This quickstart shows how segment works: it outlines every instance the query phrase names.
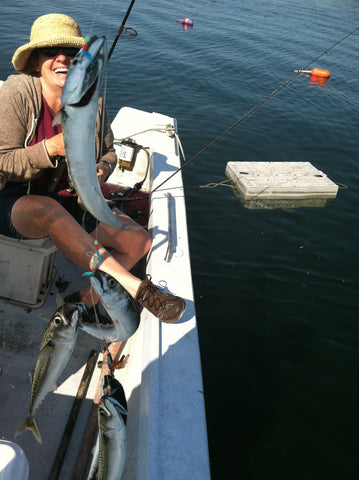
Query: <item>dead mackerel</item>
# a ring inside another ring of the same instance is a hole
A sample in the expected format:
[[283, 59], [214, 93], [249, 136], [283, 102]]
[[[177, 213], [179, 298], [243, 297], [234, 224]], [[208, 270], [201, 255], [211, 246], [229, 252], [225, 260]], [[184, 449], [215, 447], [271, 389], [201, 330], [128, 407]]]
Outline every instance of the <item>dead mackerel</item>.
[[105, 375], [103, 379], [102, 388], [102, 397], [99, 404], [98, 413], [98, 435], [93, 457], [89, 473], [87, 480], [118, 480], [121, 478], [125, 465], [127, 450], [127, 436], [126, 431], [127, 409], [127, 404], [125, 394], [121, 384], [113, 375]]
[[106, 63], [106, 38], [92, 36], [85, 49], [81, 49], [74, 58], [68, 72], [61, 99], [62, 103], [61, 118], [66, 157], [70, 179], [83, 206], [98, 220], [112, 227], [123, 229], [129, 229], [130, 227], [121, 222], [117, 216], [113, 214], [103, 197], [97, 176], [95, 150], [96, 121], [101, 83]]
[[29, 415], [25, 420], [18, 428], [15, 436], [28, 429], [32, 431], [39, 443], [42, 443], [41, 436], [33, 416], [40, 404], [49, 392], [56, 388], [56, 383], [68, 362], [76, 344], [79, 320], [79, 314], [78, 305], [72, 304], [64, 304], [56, 310], [49, 323], [43, 336], [36, 363], [35, 369], [30, 373], [31, 379], [31, 391], [29, 411]]
[[107, 273], [97, 270], [94, 275], [90, 277], [91, 284], [111, 319], [113, 323], [113, 326], [98, 324], [95, 323], [91, 324], [81, 322], [81, 328], [89, 334], [98, 338], [104, 339], [108, 342], [117, 342], [124, 341], [131, 337], [136, 331], [140, 322], [140, 306], [132, 297], [123, 286]]

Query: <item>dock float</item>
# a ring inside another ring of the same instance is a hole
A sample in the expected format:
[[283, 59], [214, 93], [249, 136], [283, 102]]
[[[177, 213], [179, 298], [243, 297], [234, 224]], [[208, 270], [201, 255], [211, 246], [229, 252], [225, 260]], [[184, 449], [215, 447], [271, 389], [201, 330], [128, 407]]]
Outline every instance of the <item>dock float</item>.
[[290, 208], [304, 206], [323, 206], [337, 197], [338, 185], [329, 179], [326, 174], [316, 168], [309, 162], [228, 162], [226, 166], [225, 175], [233, 182], [236, 192], [247, 208]]

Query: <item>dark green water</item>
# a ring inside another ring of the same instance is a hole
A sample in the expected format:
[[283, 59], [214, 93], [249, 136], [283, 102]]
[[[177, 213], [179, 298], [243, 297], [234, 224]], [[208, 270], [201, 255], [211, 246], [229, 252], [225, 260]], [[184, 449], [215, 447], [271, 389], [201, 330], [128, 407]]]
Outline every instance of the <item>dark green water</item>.
[[[359, 314], [358, 231], [359, 71], [359, 30], [332, 49], [333, 45], [359, 26], [359, 4], [357, 0], [255, 0], [251, 2], [236, 0], [208, 0], [172, 2], [138, 0], [127, 24], [138, 31], [138, 37], [121, 36], [108, 70], [107, 98], [111, 119], [123, 104], [176, 117], [187, 160], [293, 75], [293, 70], [304, 67], [329, 49], [312, 67], [328, 69], [332, 76], [324, 86], [302, 76], [274, 96], [184, 171], [191, 256], [203, 369], [212, 475], [213, 479], [235, 478], [261, 480], [313, 479], [350, 480], [359, 478], [358, 441]], [[228, 187], [203, 188], [199, 186], [223, 180], [227, 161], [309, 161], [341, 186], [335, 201], [324, 208], [306, 208], [287, 210], [250, 210], [244, 207]], [[62, 7], [25, 1], [0, 2], [1, 49], [1, 79], [13, 72], [9, 61], [17, 46], [27, 41], [30, 24], [40, 13], [67, 12], [79, 21], [85, 34], [104, 34], [113, 40], [128, 5], [116, 1], [76, 3], [64, 0]], [[185, 31], [175, 20], [187, 16], [195, 21], [194, 29]]]

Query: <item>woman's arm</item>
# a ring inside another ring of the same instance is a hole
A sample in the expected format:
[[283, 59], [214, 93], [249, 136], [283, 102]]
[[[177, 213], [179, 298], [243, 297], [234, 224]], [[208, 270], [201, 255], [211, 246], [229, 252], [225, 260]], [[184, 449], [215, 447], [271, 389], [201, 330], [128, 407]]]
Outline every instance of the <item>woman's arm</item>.
[[27, 139], [31, 137], [36, 128], [36, 111], [33, 100], [28, 101], [28, 98], [31, 93], [28, 87], [24, 86], [19, 79], [22, 75], [9, 77], [0, 89], [0, 171], [7, 181], [13, 181], [18, 182], [27, 181], [37, 177], [43, 168], [53, 168], [54, 166], [48, 154], [44, 141], [32, 146], [25, 146]]

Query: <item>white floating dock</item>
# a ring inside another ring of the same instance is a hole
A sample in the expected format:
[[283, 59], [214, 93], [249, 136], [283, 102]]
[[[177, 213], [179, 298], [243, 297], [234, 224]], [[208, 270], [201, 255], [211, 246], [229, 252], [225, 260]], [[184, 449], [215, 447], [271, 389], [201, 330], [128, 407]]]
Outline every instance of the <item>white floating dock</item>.
[[[265, 207], [260, 202], [265, 200], [274, 202], [272, 206], [323, 206], [329, 199], [333, 199], [337, 196], [338, 186], [333, 182], [321, 171], [317, 169], [309, 162], [228, 162], [226, 167], [225, 174], [234, 184], [244, 202], [253, 201], [259, 201], [255, 208]], [[286, 201], [288, 202], [299, 201], [297, 205], [286, 205]]]

